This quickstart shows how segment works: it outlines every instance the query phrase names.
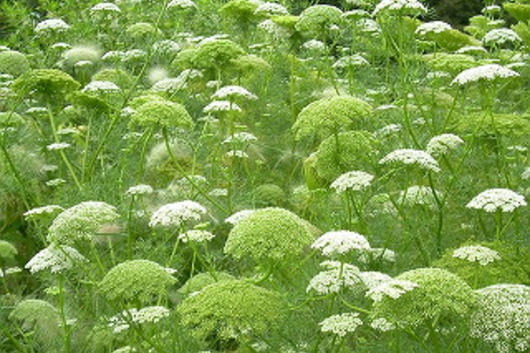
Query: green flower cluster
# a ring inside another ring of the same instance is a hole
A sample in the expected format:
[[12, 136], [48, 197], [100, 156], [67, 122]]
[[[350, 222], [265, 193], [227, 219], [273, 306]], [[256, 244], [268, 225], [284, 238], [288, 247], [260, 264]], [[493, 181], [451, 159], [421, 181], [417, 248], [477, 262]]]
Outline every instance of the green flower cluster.
[[437, 53], [436, 55], [432, 54], [427, 54], [423, 56], [423, 58], [427, 64], [429, 68], [433, 71], [438, 71], [447, 72], [453, 75], [455, 75], [467, 69], [480, 65], [475, 59], [475, 58], [469, 55], [463, 54]]
[[48, 241], [59, 244], [72, 244], [79, 240], [90, 240], [103, 226], [116, 222], [119, 217], [115, 207], [103, 202], [87, 201], [89, 202], [83, 202], [68, 209], [57, 216], [49, 228]]
[[318, 36], [329, 31], [330, 27], [334, 25], [340, 25], [342, 21], [342, 12], [338, 7], [327, 5], [314, 5], [306, 9], [301, 13], [298, 21], [295, 26], [298, 31], [312, 35], [316, 35]]
[[153, 297], [165, 294], [168, 286], [173, 284], [177, 281], [168, 271], [158, 264], [154, 262], [146, 260], [131, 260], [119, 264], [112, 268], [105, 276], [99, 284], [99, 289], [108, 299], [113, 300], [121, 299], [126, 301], [135, 300], [139, 300], [142, 302], [147, 302]]
[[35, 69], [27, 72], [15, 80], [11, 86], [14, 92], [23, 96], [34, 92], [47, 97], [65, 96], [67, 94], [80, 88], [80, 84], [68, 74], [62, 71], [54, 69]]
[[146, 127], [180, 128], [191, 129], [194, 125], [193, 120], [183, 105], [162, 99], [160, 100], [151, 100], [141, 104], [131, 116], [131, 124]]
[[21, 75], [30, 70], [30, 65], [28, 60], [25, 55], [17, 51], [6, 51], [0, 52], [0, 74], [7, 74], [12, 76], [17, 77]]
[[281, 297], [278, 293], [259, 287], [245, 280], [228, 280], [218, 282], [205, 288], [197, 294], [184, 300], [177, 310], [183, 325], [189, 327], [196, 338], [213, 340], [218, 342], [233, 340], [241, 341], [250, 336], [268, 334], [280, 324], [284, 316], [286, 306]]
[[206, 69], [217, 68], [222, 68], [228, 65], [230, 61], [246, 53], [243, 50], [240, 45], [230, 40], [224, 39], [219, 39], [210, 41], [200, 44], [193, 54], [191, 61], [198, 68]]
[[34, 331], [38, 340], [42, 342], [50, 343], [57, 339], [59, 332], [60, 319], [58, 310], [52, 305], [46, 301], [35, 299], [29, 299], [19, 302], [10, 314], [8, 319], [15, 321], [21, 321], [25, 329]]
[[415, 283], [419, 286], [401, 295], [396, 299], [386, 296], [381, 301], [374, 303], [373, 314], [374, 318], [383, 317], [399, 327], [411, 328], [430, 327], [434, 325], [442, 327], [452, 327], [459, 326], [467, 322], [476, 305], [477, 297], [469, 285], [456, 275], [446, 270], [434, 268], [421, 268], [408, 271], [395, 278]]
[[280, 208], [266, 208], [257, 210], [235, 225], [229, 234], [224, 250], [228, 254], [232, 255], [237, 258], [242, 258], [248, 256], [256, 261], [271, 260], [276, 261], [295, 256], [301, 253], [303, 249], [312, 243], [314, 237], [306, 222], [290, 211]]
[[215, 273], [215, 277], [211, 274], [207, 272], [203, 273], [200, 273], [188, 279], [181, 288], [179, 288], [178, 292], [184, 295], [189, 295], [193, 293], [201, 291], [204, 288], [208, 286], [217, 282], [228, 280], [233, 280], [234, 278], [233, 276], [227, 273], [223, 272], [219, 272]]
[[359, 128], [369, 118], [373, 116], [373, 109], [369, 104], [359, 99], [349, 96], [337, 96], [335, 97], [321, 99], [311, 103], [302, 110], [298, 115], [297, 119], [292, 128], [295, 134], [295, 139], [300, 140], [312, 137], [316, 137], [320, 140], [324, 139], [332, 134], [353, 128]]

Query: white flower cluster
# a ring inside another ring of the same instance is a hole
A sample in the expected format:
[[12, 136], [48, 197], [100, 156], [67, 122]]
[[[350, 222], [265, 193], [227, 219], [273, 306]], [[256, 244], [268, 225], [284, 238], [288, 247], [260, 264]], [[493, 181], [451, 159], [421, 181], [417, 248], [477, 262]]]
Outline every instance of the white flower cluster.
[[454, 150], [464, 143], [464, 140], [458, 136], [454, 134], [447, 133], [445, 134], [438, 135], [430, 139], [425, 150], [429, 153], [433, 155], [442, 155], [447, 154], [450, 150]]
[[359, 275], [364, 285], [366, 290], [370, 290], [384, 283], [392, 280], [392, 277], [386, 274], [380, 272], [374, 271], [364, 271], [366, 272], [361, 272]]
[[130, 327], [130, 323], [132, 323], [140, 325], [148, 323], [156, 323], [170, 315], [170, 310], [162, 306], [150, 306], [138, 310], [137, 308], [128, 309], [117, 315], [110, 318], [108, 324], [108, 326], [112, 328], [114, 333], [118, 333], [126, 330]]
[[256, 27], [264, 31], [270, 35], [274, 40], [281, 40], [287, 38], [292, 34], [290, 30], [287, 28], [279, 25], [270, 19], [268, 19], [261, 22]]
[[501, 188], [494, 188], [482, 192], [473, 198], [466, 206], [467, 208], [480, 209], [489, 212], [494, 212], [498, 210], [505, 212], [511, 212], [520, 207], [527, 206], [524, 196], [523, 196], [509, 189]]
[[53, 143], [46, 146], [48, 151], [52, 151], [61, 150], [71, 147], [71, 144], [63, 142], [59, 142], [57, 143]]
[[49, 19], [38, 23], [35, 29], [36, 33], [58, 32], [64, 31], [69, 29], [70, 27], [68, 24], [61, 19]]
[[311, 279], [306, 290], [308, 292], [312, 290], [321, 295], [324, 295], [332, 293], [338, 293], [343, 288], [354, 288], [362, 284], [362, 281], [359, 275], [360, 273], [359, 269], [355, 266], [350, 264], [337, 262], [338, 261], [326, 261], [320, 264], [323, 267], [328, 269], [319, 273]]
[[456, 85], [464, 85], [481, 81], [492, 81], [498, 79], [506, 78], [519, 77], [519, 73], [507, 68], [497, 64], [488, 64], [464, 70], [454, 78], [450, 85], [458, 84]]
[[305, 42], [302, 46], [302, 48], [312, 51], [321, 51], [325, 50], [325, 44], [321, 41], [314, 39], [313, 39]]
[[218, 100], [210, 103], [206, 106], [203, 110], [204, 113], [225, 112], [229, 112], [233, 111], [237, 112], [241, 112], [242, 110], [238, 105], [232, 102], [224, 100]]
[[30, 219], [43, 215], [48, 215], [64, 211], [64, 208], [58, 205], [48, 205], [44, 206], [31, 209], [25, 212], [23, 215], [26, 219]]
[[445, 22], [441, 21], [434, 21], [430, 22], [424, 23], [417, 27], [415, 31], [415, 33], [421, 36], [425, 36], [429, 33], [441, 33], [452, 29], [451, 25]]
[[530, 287], [525, 285], [511, 284], [497, 284], [480, 289], [476, 291], [479, 295], [479, 303], [477, 310], [472, 317], [471, 324], [471, 336], [479, 338], [493, 345], [499, 353], [529, 352], [530, 346], [530, 304]]
[[351, 171], [341, 175], [331, 184], [331, 188], [335, 189], [339, 194], [348, 190], [356, 191], [364, 189], [371, 185], [371, 183], [374, 178], [374, 176], [368, 173], [361, 171]]
[[174, 54], [178, 53], [182, 49], [179, 43], [172, 40], [166, 39], [167, 40], [162, 40], [157, 42], [153, 45], [153, 49], [158, 52], [160, 52], [168, 54]]
[[288, 11], [283, 5], [271, 2], [266, 2], [261, 4], [256, 8], [256, 9], [254, 13], [256, 15], [289, 15]]
[[455, 51], [456, 54], [468, 54], [487, 53], [487, 50], [484, 48], [480, 46], [465, 46]]
[[82, 89], [82, 92], [89, 93], [108, 93], [119, 92], [120, 88], [114, 83], [109, 81], [93, 81], [89, 83]]
[[230, 224], [235, 225], [256, 211], [254, 210], [242, 210], [233, 214], [225, 219], [225, 222]]
[[477, 262], [481, 265], [484, 266], [492, 262], [501, 258], [498, 252], [489, 248], [483, 246], [477, 245], [472, 245], [470, 246], [466, 246], [456, 249], [453, 253], [453, 257], [472, 262]]
[[169, 227], [179, 227], [186, 222], [191, 220], [198, 221], [202, 218], [200, 217], [208, 212], [205, 207], [194, 201], [188, 200], [167, 204], [161, 207], [153, 213], [148, 226], [154, 227], [158, 226]]
[[245, 88], [240, 86], [233, 85], [231, 86], [224, 86], [219, 89], [212, 95], [211, 99], [222, 99], [220, 100], [234, 98], [236, 97], [252, 100], [259, 98]]
[[112, 353], [134, 353], [138, 351], [134, 348], [130, 346], [125, 346], [120, 348], [119, 348], [113, 351]]
[[362, 320], [359, 317], [359, 313], [345, 313], [341, 314], [333, 315], [325, 319], [319, 323], [322, 332], [330, 332], [339, 336], [342, 337], [346, 336], [346, 334], [354, 332], [357, 328], [363, 324]]
[[521, 37], [514, 31], [510, 29], [506, 28], [499, 28], [491, 30], [485, 34], [482, 40], [485, 45], [503, 45], [507, 43], [518, 43], [522, 42]]
[[396, 327], [395, 325], [384, 318], [378, 318], [373, 320], [370, 324], [371, 327], [375, 330], [382, 332], [387, 332], [395, 329]]
[[116, 4], [108, 2], [102, 2], [93, 6], [90, 10], [92, 12], [117, 13], [121, 12], [121, 10]]
[[312, 245], [312, 248], [320, 250], [324, 256], [331, 256], [342, 255], [354, 250], [366, 250], [370, 249], [370, 245], [364, 236], [355, 232], [343, 230], [335, 231], [328, 232], [319, 237]]
[[172, 0], [168, 5], [167, 7], [170, 8], [189, 9], [197, 7], [195, 3], [191, 0]]
[[230, 158], [241, 158], [241, 159], [245, 158], [249, 158], [249, 156], [245, 151], [239, 150], [231, 150], [226, 153], [226, 156]]
[[527, 167], [523, 172], [521, 175], [521, 178], [524, 180], [529, 180], [530, 178], [530, 167]]
[[211, 240], [216, 236], [210, 232], [203, 230], [190, 230], [188, 231], [183, 233], [178, 236], [178, 238], [182, 240], [184, 243], [191, 242], [206, 242]]
[[384, 282], [377, 286], [369, 290], [366, 295], [370, 298], [375, 302], [379, 302], [386, 296], [396, 300], [398, 298], [405, 293], [411, 291], [419, 285], [410, 281], [396, 279], [392, 279], [392, 280]]
[[225, 144], [232, 144], [230, 143], [239, 144], [249, 142], [258, 140], [257, 139], [257, 137], [251, 133], [247, 132], [238, 132], [240, 133], [235, 133], [235, 134], [226, 138], [222, 143]]
[[153, 187], [149, 185], [145, 184], [140, 184], [130, 187], [126, 192], [126, 194], [135, 196], [138, 195], [143, 195], [152, 194], [154, 191]]
[[389, 153], [379, 161], [379, 164], [384, 164], [389, 163], [400, 162], [407, 165], [415, 164], [424, 169], [434, 172], [438, 172], [441, 170], [439, 166], [437, 161], [428, 153], [424, 151], [420, 150], [408, 149], [399, 149]]
[[382, 13], [392, 14], [409, 15], [415, 15], [425, 13], [428, 11], [419, 1], [415, 0], [381, 0], [375, 8], [372, 15], [376, 15]]
[[36, 254], [25, 266], [32, 274], [45, 270], [48, 270], [52, 273], [58, 273], [72, 268], [76, 263], [89, 261], [74, 248], [67, 246], [50, 245]]

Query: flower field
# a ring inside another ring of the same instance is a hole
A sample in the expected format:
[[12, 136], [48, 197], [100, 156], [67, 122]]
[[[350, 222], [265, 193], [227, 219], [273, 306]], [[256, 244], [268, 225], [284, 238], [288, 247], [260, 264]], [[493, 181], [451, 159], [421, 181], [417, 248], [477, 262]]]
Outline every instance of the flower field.
[[530, 3], [526, 0], [484, 2], [483, 9], [464, 24], [448, 24], [428, 3], [412, 0], [339, 0], [332, 5], [306, 0], [115, 0], [111, 2], [62, 0], [0, 1], [0, 353], [47, 353], [513, 353], [530, 351], [530, 99]]

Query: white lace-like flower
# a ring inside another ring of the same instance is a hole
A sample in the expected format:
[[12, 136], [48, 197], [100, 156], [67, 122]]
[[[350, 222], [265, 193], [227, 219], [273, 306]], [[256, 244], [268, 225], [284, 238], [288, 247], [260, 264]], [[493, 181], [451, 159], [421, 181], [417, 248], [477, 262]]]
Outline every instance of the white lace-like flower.
[[509, 189], [499, 188], [495, 188], [484, 191], [473, 198], [466, 206], [467, 208], [480, 209], [489, 212], [494, 212], [498, 210], [505, 212], [511, 212], [520, 207], [527, 206], [524, 196], [523, 196]]
[[407, 14], [414, 15], [420, 14], [428, 12], [427, 10], [419, 1], [415, 0], [383, 0], [374, 8], [373, 15], [384, 13], [392, 14], [409, 15]]
[[35, 30], [37, 33], [48, 32], [59, 32], [67, 30], [71, 27], [65, 22], [61, 19], [49, 19], [41, 22], [37, 24]]
[[333, 68], [338, 69], [344, 69], [354, 67], [364, 66], [368, 66], [369, 62], [362, 56], [357, 54], [353, 55], [347, 56], [344, 56], [339, 59], [333, 64]]
[[270, 19], [268, 19], [259, 23], [256, 27], [262, 30], [268, 34], [274, 39], [277, 40], [281, 40], [289, 37], [292, 33], [292, 31], [285, 27], [279, 25]]
[[405, 293], [411, 291], [419, 285], [410, 281], [396, 279], [392, 279], [392, 280], [384, 282], [377, 286], [369, 290], [366, 295], [370, 298], [375, 302], [379, 302], [386, 296], [396, 300], [398, 298]]
[[521, 178], [524, 180], [529, 180], [530, 178], [530, 167], [527, 167], [523, 172], [521, 175]]
[[456, 249], [453, 253], [453, 257], [472, 262], [477, 262], [481, 265], [484, 266], [496, 260], [500, 260], [501, 258], [498, 252], [489, 248], [483, 246], [477, 245], [470, 246], [466, 246]]
[[338, 293], [343, 288], [353, 289], [363, 283], [359, 275], [360, 271], [356, 266], [349, 264], [332, 261], [326, 261], [320, 264], [321, 266], [328, 269], [319, 273], [311, 279], [307, 288], [306, 287], [306, 292], [313, 291], [321, 295], [324, 295], [332, 293]]
[[153, 187], [149, 185], [145, 184], [138, 184], [140, 185], [133, 186], [129, 188], [126, 192], [127, 195], [143, 195], [152, 194], [154, 191]]
[[164, 205], [154, 212], [148, 225], [152, 227], [158, 226], [169, 227], [179, 227], [188, 221], [199, 221], [203, 215], [207, 213], [206, 208], [194, 201], [187, 200]]
[[312, 40], [306, 41], [302, 46], [302, 48], [313, 51], [323, 51], [325, 48], [325, 44], [321, 41], [313, 39]]
[[397, 327], [396, 326], [384, 318], [377, 318], [372, 321], [370, 325], [373, 329], [382, 332], [387, 332], [395, 329]]
[[319, 237], [312, 245], [312, 248], [321, 250], [322, 254], [325, 256], [329, 256], [342, 255], [353, 250], [366, 250], [370, 249], [370, 244], [363, 235], [350, 231], [340, 230], [342, 231], [334, 231], [328, 232]]
[[54, 187], [61, 185], [67, 182], [65, 180], [61, 178], [57, 178], [55, 179], [50, 180], [45, 183], [47, 186]]
[[229, 101], [221, 100], [217, 101], [214, 101], [208, 104], [203, 110], [204, 113], [225, 112], [235, 111], [236, 112], [241, 112], [242, 110], [238, 105]]
[[235, 133], [235, 134], [226, 138], [222, 143], [224, 144], [228, 144], [232, 143], [237, 144], [255, 141], [257, 141], [257, 137], [251, 133], [245, 132], [238, 132], [240, 133]]
[[468, 54], [483, 53], [487, 53], [487, 51], [484, 47], [478, 46], [465, 46], [455, 51], [456, 54]]
[[233, 214], [227, 218], [226, 217], [225, 222], [230, 224], [235, 225], [253, 213], [256, 210], [242, 210]]
[[31, 209], [25, 212], [23, 215], [26, 219], [30, 219], [35, 218], [42, 215], [50, 215], [56, 213], [58, 213], [64, 211], [64, 208], [58, 205], [47, 205], [45, 206], [39, 207]]
[[82, 92], [97, 93], [104, 93], [119, 92], [120, 88], [114, 83], [109, 81], [93, 81], [88, 84], [82, 89]]
[[415, 31], [415, 33], [421, 36], [425, 36], [429, 33], [442, 33], [444, 32], [452, 29], [451, 25], [445, 22], [441, 21], [434, 21], [430, 22], [424, 23], [417, 27]]
[[67, 148], [71, 147], [71, 144], [62, 142], [58, 143], [53, 143], [46, 146], [47, 148], [47, 150], [52, 151], [63, 150]]
[[74, 248], [67, 246], [50, 245], [36, 254], [25, 266], [32, 274], [45, 270], [48, 270], [52, 273], [58, 273], [72, 268], [76, 263], [89, 261]]
[[392, 280], [392, 277], [386, 274], [380, 272], [374, 271], [368, 271], [364, 272], [361, 272], [359, 275], [361, 279], [367, 290], [370, 290], [384, 283]]
[[507, 68], [497, 64], [488, 64], [464, 70], [460, 73], [456, 77], [451, 83], [451, 85], [457, 84], [458, 85], [465, 85], [481, 81], [491, 81], [497, 79], [519, 77], [519, 73]]
[[118, 333], [126, 330], [130, 328], [130, 323], [132, 323], [140, 325], [148, 323], [156, 323], [169, 316], [170, 312], [167, 308], [160, 306], [151, 306], [140, 309], [132, 308], [133, 309], [128, 309], [117, 315], [112, 317], [108, 321], [108, 326], [113, 329], [113, 333]]
[[186, 232], [179, 235], [178, 238], [182, 240], [184, 243], [191, 242], [207, 242], [211, 240], [216, 236], [210, 232], [203, 230], [190, 230]]
[[392, 163], [399, 162], [409, 165], [413, 164], [417, 165], [421, 168], [434, 172], [438, 172], [441, 170], [439, 166], [437, 161], [428, 153], [424, 151], [420, 150], [408, 149], [399, 149], [391, 152], [380, 160], [379, 163], [380, 164]]
[[506, 28], [499, 28], [491, 30], [485, 34], [482, 40], [485, 45], [502, 45], [508, 43], [518, 43], [522, 42], [521, 37], [514, 31], [510, 29]]
[[443, 155], [447, 153], [451, 150], [457, 149], [460, 145], [464, 143], [464, 140], [457, 135], [448, 133], [449, 134], [443, 134], [433, 137], [428, 143], [426, 149], [427, 152], [433, 155]]
[[350, 171], [340, 176], [331, 184], [331, 188], [335, 189], [339, 194], [348, 190], [356, 191], [364, 189], [371, 185], [371, 183], [374, 178], [374, 176], [368, 173], [361, 171]]
[[288, 11], [283, 5], [271, 2], [266, 2], [261, 4], [256, 8], [256, 9], [254, 13], [256, 15], [289, 15]]
[[341, 314], [333, 315], [325, 319], [319, 323], [322, 332], [330, 332], [339, 336], [342, 337], [346, 336], [346, 334], [354, 332], [357, 328], [363, 324], [362, 320], [359, 317], [359, 313], [345, 313]]
[[168, 4], [168, 8], [190, 9], [193, 8], [197, 7], [197, 5], [191, 0], [173, 0]]
[[91, 11], [92, 12], [117, 13], [121, 12], [121, 9], [115, 4], [108, 2], [103, 2], [95, 5], [90, 9]]
[[219, 89], [212, 95], [211, 99], [219, 99], [221, 100], [235, 98], [243, 98], [253, 100], [259, 98], [244, 87], [232, 85], [234, 86], [226, 86]]

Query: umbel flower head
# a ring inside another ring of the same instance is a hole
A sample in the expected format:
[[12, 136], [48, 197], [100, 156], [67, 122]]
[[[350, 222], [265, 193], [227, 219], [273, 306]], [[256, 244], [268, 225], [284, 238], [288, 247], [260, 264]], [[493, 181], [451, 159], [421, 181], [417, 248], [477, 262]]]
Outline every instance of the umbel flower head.
[[454, 134], [446, 133], [448, 134], [444, 134], [438, 135], [432, 138], [427, 144], [426, 151], [432, 155], [443, 155], [448, 153], [448, 152], [457, 148], [464, 142], [460, 137]]
[[348, 130], [355, 126], [359, 127], [373, 115], [372, 107], [367, 103], [359, 99], [349, 96], [337, 96], [330, 98], [324, 98], [311, 103], [304, 108], [298, 115], [292, 129], [295, 133], [295, 139], [300, 140], [314, 136], [321, 140], [329, 136], [342, 130]]
[[169, 101], [161, 100], [153, 100], [140, 105], [131, 116], [131, 124], [146, 127], [180, 128], [191, 129], [194, 125], [193, 120], [183, 105]]
[[121, 313], [110, 318], [108, 326], [112, 328], [114, 333], [118, 333], [126, 330], [130, 328], [130, 323], [138, 325], [151, 324], [155, 324], [171, 315], [169, 309], [162, 306], [149, 306], [139, 309], [133, 308], [125, 310]]
[[313, 291], [320, 295], [326, 295], [332, 293], [337, 293], [344, 289], [353, 290], [365, 286], [360, 271], [356, 266], [349, 264], [336, 261], [326, 261], [319, 264], [327, 270], [325, 270], [320, 272], [311, 279], [306, 290], [308, 292]]
[[384, 157], [379, 161], [379, 164], [394, 163], [398, 162], [402, 163], [406, 165], [416, 165], [422, 169], [434, 172], [438, 172], [441, 170], [439, 166], [437, 161], [428, 153], [424, 151], [420, 150], [408, 149], [399, 149], [390, 153]]
[[355, 232], [342, 230], [343, 231], [334, 231], [328, 232], [319, 237], [312, 245], [311, 247], [320, 250], [324, 256], [333, 256], [342, 255], [354, 250], [368, 250], [371, 248], [369, 243], [364, 236]]
[[7, 74], [12, 76], [17, 77], [28, 71], [30, 69], [30, 65], [28, 60], [25, 55], [17, 51], [8, 50], [6, 51], [0, 51], [0, 74]]
[[472, 262], [478, 262], [480, 265], [485, 266], [493, 261], [500, 260], [500, 256], [498, 252], [489, 248], [483, 246], [477, 245], [471, 245], [458, 248], [453, 253], [453, 257]]
[[335, 334], [341, 337], [345, 336], [349, 333], [355, 332], [356, 329], [363, 324], [362, 320], [359, 317], [359, 313], [344, 313], [342, 314], [332, 315], [318, 324], [321, 326], [321, 331], [325, 333], [328, 332]]
[[468, 208], [483, 210], [487, 212], [494, 212], [498, 211], [507, 212], [512, 212], [517, 208], [522, 207], [527, 205], [524, 196], [521, 195], [509, 189], [499, 188], [495, 188], [484, 191], [473, 198], [466, 206]]
[[10, 314], [8, 319], [15, 321], [22, 321], [24, 330], [34, 330], [39, 341], [48, 343], [58, 339], [59, 331], [60, 318], [58, 310], [53, 305], [46, 301], [35, 299], [29, 299], [19, 302]]
[[27, 72], [14, 81], [11, 87], [13, 91], [22, 96], [35, 93], [48, 97], [63, 96], [80, 88], [80, 84], [68, 74], [62, 71], [54, 69], [35, 69]]
[[315, 5], [307, 8], [301, 13], [295, 27], [297, 31], [304, 32], [310, 35], [314, 34], [317, 35], [328, 32], [331, 27], [339, 25], [342, 21], [342, 12], [338, 7], [327, 5]]
[[243, 49], [236, 43], [227, 39], [217, 39], [200, 43], [192, 58], [192, 63], [198, 68], [206, 69], [224, 67], [229, 64], [231, 60], [239, 57], [245, 53]]
[[400, 327], [420, 328], [425, 325], [431, 325], [436, 324], [442, 327], [447, 326], [452, 327], [467, 321], [476, 305], [476, 296], [471, 288], [459, 277], [445, 270], [434, 268], [421, 268], [405, 272], [398, 276], [396, 280], [413, 283], [417, 286], [397, 296], [392, 296], [390, 291], [385, 291], [386, 295], [374, 303], [372, 314], [374, 318], [382, 317]]
[[364, 189], [371, 185], [371, 182], [374, 178], [374, 176], [368, 173], [361, 171], [350, 171], [340, 176], [331, 184], [331, 188], [335, 189], [339, 194], [348, 190], [356, 191]]
[[210, 339], [221, 341], [236, 340], [240, 341], [249, 336], [266, 334], [280, 325], [285, 313], [286, 306], [278, 293], [259, 287], [245, 280], [226, 280], [209, 285], [196, 294], [185, 299], [177, 309], [182, 324], [190, 329], [193, 335], [200, 339]]
[[44, 270], [48, 270], [52, 273], [59, 273], [72, 268], [78, 263], [88, 261], [84, 256], [79, 253], [76, 249], [65, 245], [53, 245], [53, 244], [39, 252], [26, 264], [25, 268], [29, 270], [33, 274]]
[[181, 288], [179, 288], [178, 292], [186, 296], [196, 294], [204, 288], [214, 283], [227, 280], [231, 280], [236, 279], [231, 275], [224, 272], [217, 272], [213, 274], [206, 272], [204, 273], [200, 273], [188, 279]]
[[229, 233], [227, 241], [224, 248], [225, 252], [237, 258], [242, 258], [248, 256], [255, 260], [264, 260], [268, 259], [277, 261], [298, 255], [313, 241], [313, 236], [310, 231], [306, 222], [290, 211], [280, 208], [265, 208], [254, 211], [236, 224]]
[[451, 83], [451, 85], [458, 85], [462, 86], [467, 85], [472, 83], [483, 82], [490, 82], [496, 80], [502, 79], [506, 79], [521, 76], [517, 72], [505, 67], [501, 66], [497, 64], [488, 64], [480, 66], [471, 68], [463, 71], [455, 77], [455, 78]]
[[78, 240], [89, 240], [102, 229], [103, 226], [116, 222], [119, 217], [115, 207], [103, 202], [91, 201], [87, 201], [74, 206], [66, 210], [57, 216], [49, 228], [48, 239], [50, 242], [60, 244], [72, 244]]
[[479, 298], [477, 311], [473, 314], [471, 324], [471, 336], [479, 338], [493, 345], [498, 353], [527, 352], [530, 347], [530, 287], [525, 285], [509, 284], [497, 284], [477, 290]]
[[111, 300], [131, 300], [138, 299], [144, 303], [155, 296], [165, 294], [168, 287], [176, 282], [175, 278], [171, 276], [165, 268], [154, 262], [146, 260], [131, 260], [119, 264], [112, 268], [105, 276], [99, 284], [99, 288], [105, 297]]
[[373, 12], [373, 15], [389, 14], [390, 15], [418, 15], [428, 12], [424, 5], [420, 2], [416, 0], [383, 0], [378, 3]]
[[206, 208], [194, 201], [187, 200], [164, 205], [154, 212], [149, 223], [149, 226], [154, 227], [158, 226], [167, 227], [172, 227], [177, 228], [190, 221], [199, 221], [207, 212]]

